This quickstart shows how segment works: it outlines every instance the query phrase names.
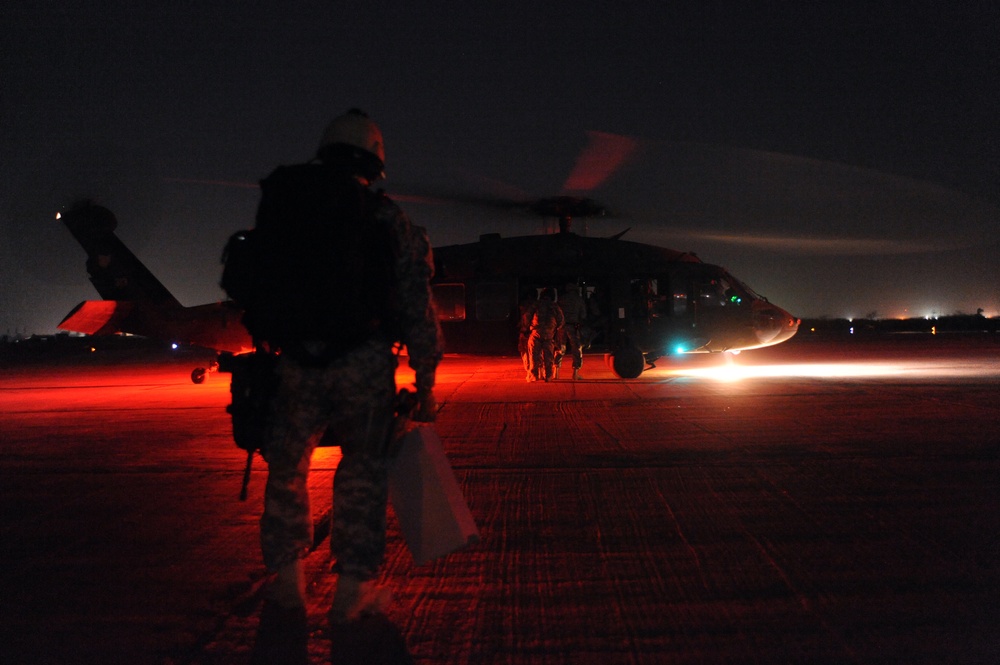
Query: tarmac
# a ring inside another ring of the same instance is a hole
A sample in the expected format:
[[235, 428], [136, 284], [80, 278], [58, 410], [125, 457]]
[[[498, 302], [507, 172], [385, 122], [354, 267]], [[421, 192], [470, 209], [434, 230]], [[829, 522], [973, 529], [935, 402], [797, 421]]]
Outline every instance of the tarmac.
[[[439, 371], [437, 428], [480, 531], [481, 542], [420, 567], [414, 565], [391, 512], [385, 581], [396, 594], [386, 616], [349, 631], [328, 631], [325, 616], [335, 585], [325, 540], [307, 559], [309, 606], [298, 633], [284, 633], [287, 662], [383, 662], [510, 664], [605, 663], [1000, 663], [1000, 340], [998, 335], [812, 336], [805, 330], [785, 345], [741, 354], [730, 363], [716, 356], [663, 361], [634, 381], [616, 380], [598, 355], [586, 357], [581, 380], [526, 383], [519, 358], [446, 357]], [[237, 500], [246, 456], [233, 444], [228, 416], [228, 374], [212, 374], [202, 386], [190, 383], [189, 372], [204, 357], [115, 350], [2, 363], [0, 372], [0, 663], [203, 665], [255, 662], [276, 643], [261, 591], [267, 579], [260, 560], [257, 534], [266, 466], [256, 459], [247, 502]], [[325, 448], [314, 456], [310, 485], [319, 541], [329, 514], [337, 448]]]

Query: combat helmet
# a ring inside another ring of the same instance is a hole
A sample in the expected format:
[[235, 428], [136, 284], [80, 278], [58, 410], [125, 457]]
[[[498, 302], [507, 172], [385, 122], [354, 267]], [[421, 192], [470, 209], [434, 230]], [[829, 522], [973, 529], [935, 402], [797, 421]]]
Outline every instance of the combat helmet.
[[322, 136], [316, 156], [325, 163], [350, 169], [372, 182], [385, 177], [384, 172], [385, 154], [382, 133], [378, 126], [361, 110], [354, 108], [335, 118], [327, 127]]

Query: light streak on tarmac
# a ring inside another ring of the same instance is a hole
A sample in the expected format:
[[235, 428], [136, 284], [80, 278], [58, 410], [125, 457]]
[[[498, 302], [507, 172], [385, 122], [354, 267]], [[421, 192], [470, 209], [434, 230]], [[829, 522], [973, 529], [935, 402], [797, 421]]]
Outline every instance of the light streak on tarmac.
[[870, 379], [893, 378], [910, 379], [947, 378], [971, 378], [1000, 377], [1000, 360], [949, 362], [922, 362], [918, 361], [875, 363], [811, 363], [752, 365], [742, 365], [732, 361], [720, 366], [710, 367], [676, 368], [664, 369], [663, 373], [674, 376], [708, 379], [725, 382], [733, 382], [750, 379], [780, 378], [842, 379], [847, 378]]

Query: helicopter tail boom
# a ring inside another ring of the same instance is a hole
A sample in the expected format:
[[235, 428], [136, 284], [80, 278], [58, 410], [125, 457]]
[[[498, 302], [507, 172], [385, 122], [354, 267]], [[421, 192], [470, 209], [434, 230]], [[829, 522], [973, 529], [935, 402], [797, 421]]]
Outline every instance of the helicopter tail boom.
[[58, 325], [60, 329], [94, 335], [126, 333], [239, 354], [253, 349], [252, 340], [240, 321], [241, 311], [232, 302], [217, 302], [185, 308], [115, 234], [117, 222], [110, 210], [89, 202], [81, 202], [58, 216], [87, 253], [86, 267], [91, 281], [103, 300], [85, 301], [72, 310]]

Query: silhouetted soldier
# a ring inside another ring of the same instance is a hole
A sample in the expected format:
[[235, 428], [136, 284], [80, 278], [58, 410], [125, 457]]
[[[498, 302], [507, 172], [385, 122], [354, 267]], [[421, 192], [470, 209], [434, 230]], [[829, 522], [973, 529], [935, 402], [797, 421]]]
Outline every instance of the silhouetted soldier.
[[534, 289], [528, 289], [523, 295], [518, 307], [518, 351], [523, 363], [526, 373], [530, 371], [531, 365], [531, 357], [528, 348], [528, 342], [531, 330], [531, 319], [536, 298], [536, 294]]
[[[352, 317], [359, 312], [363, 327], [352, 331], [315, 329], [297, 334], [294, 329], [270, 344], [282, 350], [277, 360], [277, 388], [271, 405], [269, 434], [263, 452], [269, 467], [260, 533], [265, 564], [277, 574], [265, 593], [269, 600], [287, 608], [304, 608], [305, 590], [301, 559], [314, 543], [307, 480], [311, 455], [322, 437], [344, 453], [334, 477], [331, 546], [339, 579], [329, 615], [331, 622], [342, 624], [384, 609], [391, 595], [376, 584], [385, 549], [388, 460], [385, 453], [396, 399], [394, 343], [401, 341], [408, 348], [409, 364], [415, 371], [417, 404], [414, 420], [433, 421], [436, 409], [432, 390], [441, 353], [438, 326], [431, 300], [429, 282], [434, 270], [426, 231], [412, 224], [399, 207], [369, 185], [383, 176], [384, 150], [380, 129], [364, 114], [354, 109], [332, 121], [323, 136], [315, 161], [308, 166], [280, 167], [261, 184], [263, 193], [257, 229], [266, 210], [269, 181], [292, 178], [297, 169], [309, 175], [308, 184], [295, 183], [288, 191], [299, 193], [299, 211], [316, 200], [338, 212], [327, 223], [341, 229], [372, 229], [361, 252], [385, 258], [384, 280], [356, 275], [355, 302], [349, 301]], [[307, 229], [313, 245], [300, 247], [303, 264], [297, 276], [328, 269], [330, 262], [347, 260], [338, 254], [338, 234], [325, 229]], [[347, 327], [348, 311], [336, 311], [323, 318]], [[322, 311], [324, 300], [321, 294], [303, 300], [304, 306]], [[319, 266], [307, 265], [307, 257], [319, 257]], [[329, 238], [329, 245], [316, 246], [316, 238]], [[277, 251], [277, 245], [267, 244], [263, 251]]]
[[539, 300], [534, 303], [528, 311], [530, 318], [530, 335], [528, 341], [528, 348], [531, 362], [527, 378], [529, 382], [541, 379], [549, 381], [554, 377], [555, 344], [556, 336], [563, 327], [564, 323], [564, 317], [561, 308], [554, 301], [552, 288], [545, 288], [540, 293]]
[[[582, 367], [583, 347], [581, 328], [589, 315], [587, 305], [581, 295], [577, 284], [571, 282], [566, 284], [565, 289], [558, 302], [564, 314], [565, 324], [564, 328], [565, 354], [571, 356], [573, 369], [573, 379], [580, 379], [579, 371]], [[560, 356], [557, 366], [556, 377], [561, 366], [562, 356]]]

